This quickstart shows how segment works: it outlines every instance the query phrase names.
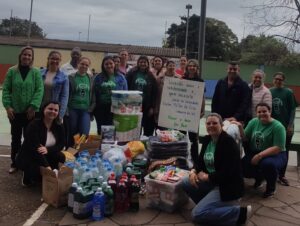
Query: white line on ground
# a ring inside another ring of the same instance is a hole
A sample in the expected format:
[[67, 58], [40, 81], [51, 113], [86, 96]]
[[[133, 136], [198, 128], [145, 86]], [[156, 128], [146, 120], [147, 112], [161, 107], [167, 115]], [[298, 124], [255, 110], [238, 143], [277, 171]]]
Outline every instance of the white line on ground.
[[0, 155], [0, 157], [10, 157], [10, 155]]
[[36, 220], [39, 220], [37, 219], [41, 216], [48, 206], [48, 204], [44, 203], [31, 215], [31, 217], [22, 225], [25, 226], [29, 226], [33, 225]]

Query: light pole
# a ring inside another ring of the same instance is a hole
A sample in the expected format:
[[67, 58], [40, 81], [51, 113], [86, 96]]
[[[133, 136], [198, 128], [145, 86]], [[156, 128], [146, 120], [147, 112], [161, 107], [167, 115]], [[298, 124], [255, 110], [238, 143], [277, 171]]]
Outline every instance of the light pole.
[[201, 10], [200, 14], [199, 31], [199, 36], [198, 53], [198, 59], [200, 71], [200, 78], [202, 78], [203, 67], [202, 69], [204, 55], [205, 39], [205, 32], [206, 18], [206, 14], [207, 0], [201, 0]]
[[189, 12], [191, 8], [192, 10], [192, 6], [193, 5], [189, 4], [187, 6], [186, 4], [187, 14], [186, 28], [185, 43], [185, 55], [187, 55], [187, 50], [188, 36], [189, 20]]
[[32, 14], [33, 0], [31, 0], [30, 13], [29, 23], [28, 30], [28, 38], [27, 36], [28, 40], [28, 45], [30, 43], [31, 29], [31, 24]]
[[79, 31], [78, 34], [78, 41], [80, 41], [81, 33], [83, 32]]

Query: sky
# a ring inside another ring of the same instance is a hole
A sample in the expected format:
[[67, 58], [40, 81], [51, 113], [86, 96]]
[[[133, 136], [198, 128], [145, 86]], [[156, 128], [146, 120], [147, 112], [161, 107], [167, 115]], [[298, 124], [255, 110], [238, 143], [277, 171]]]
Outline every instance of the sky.
[[[180, 24], [180, 16], [187, 15], [186, 4], [192, 4], [190, 15], [195, 14], [200, 15], [200, 10], [201, 0], [101, 0], [33, 0], [32, 21], [36, 22], [44, 31], [49, 39], [58, 39], [87, 41], [89, 15], [91, 15], [90, 26], [89, 41], [94, 42], [137, 45], [148, 46], [161, 46], [165, 33], [165, 29], [173, 23]], [[249, 33], [247, 26], [244, 21], [247, 10], [243, 8], [245, 0], [207, 0], [207, 9], [206, 16], [224, 21], [233, 32], [239, 39], [239, 41]], [[13, 15], [23, 19], [29, 19], [31, 0], [0, 0], [0, 19], [9, 18], [12, 10]]]

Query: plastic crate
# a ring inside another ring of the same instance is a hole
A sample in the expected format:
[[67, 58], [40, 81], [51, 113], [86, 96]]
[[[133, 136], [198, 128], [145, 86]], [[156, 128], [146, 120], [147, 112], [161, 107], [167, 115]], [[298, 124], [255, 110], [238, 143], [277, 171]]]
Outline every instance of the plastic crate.
[[179, 181], [175, 183], [171, 183], [157, 180], [149, 178], [149, 174], [145, 178], [146, 186], [147, 194], [146, 192], [147, 202], [147, 206], [151, 208], [155, 208], [164, 211], [169, 212], [169, 213], [174, 211], [183, 205], [188, 202], [188, 197], [181, 187], [180, 185], [181, 181]]

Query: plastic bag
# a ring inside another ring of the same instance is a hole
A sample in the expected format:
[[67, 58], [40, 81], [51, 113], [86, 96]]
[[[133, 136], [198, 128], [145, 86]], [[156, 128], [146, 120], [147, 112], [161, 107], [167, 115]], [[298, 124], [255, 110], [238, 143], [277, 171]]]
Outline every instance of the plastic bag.
[[120, 159], [120, 160], [123, 166], [124, 165], [125, 165], [127, 161], [124, 153], [124, 147], [122, 146], [114, 146], [114, 147], [104, 153], [103, 154], [103, 159], [106, 159], [110, 161], [110, 162], [114, 162], [116, 159]]

